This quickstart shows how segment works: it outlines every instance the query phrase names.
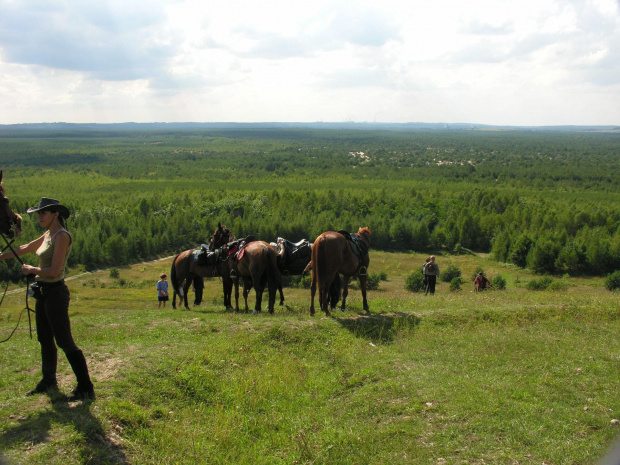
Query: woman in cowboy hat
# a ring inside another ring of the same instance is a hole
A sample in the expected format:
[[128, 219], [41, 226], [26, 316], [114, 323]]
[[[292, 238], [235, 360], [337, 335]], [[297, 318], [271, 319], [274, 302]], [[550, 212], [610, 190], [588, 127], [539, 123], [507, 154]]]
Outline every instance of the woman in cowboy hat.
[[[37, 213], [40, 226], [45, 229], [44, 234], [31, 242], [15, 249], [15, 254], [20, 256], [34, 251], [39, 258], [39, 267], [34, 267], [26, 264], [22, 265], [22, 274], [27, 275], [34, 274], [40, 293], [36, 294], [36, 317], [37, 335], [41, 348], [43, 378], [34, 389], [28, 392], [29, 395], [43, 393], [51, 389], [57, 389], [56, 371], [57, 365], [57, 346], [63, 350], [77, 378], [77, 386], [67, 398], [68, 401], [94, 399], [95, 395], [84, 355], [74, 342], [71, 331], [68, 311], [70, 298], [69, 290], [64, 281], [64, 277], [67, 260], [71, 248], [72, 238], [66, 228], [66, 221], [70, 214], [69, 210], [57, 200], [43, 197], [37, 206], [28, 209], [26, 213]], [[0, 261], [14, 257], [13, 251], [0, 253]]]

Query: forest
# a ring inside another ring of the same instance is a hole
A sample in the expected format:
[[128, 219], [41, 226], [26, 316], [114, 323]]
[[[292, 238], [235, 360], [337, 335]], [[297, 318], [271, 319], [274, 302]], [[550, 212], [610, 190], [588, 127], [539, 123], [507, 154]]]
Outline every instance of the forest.
[[[269, 242], [280, 236], [294, 241], [304, 238], [312, 240], [325, 230], [356, 230], [363, 225], [372, 230], [372, 248], [389, 251], [482, 253], [540, 274], [603, 276], [620, 268], [620, 131], [565, 131], [522, 129], [326, 129], [285, 127], [195, 128], [120, 128], [101, 125], [88, 128], [76, 128], [16, 130], [0, 127], [0, 167], [4, 172], [4, 185], [14, 210], [24, 217], [24, 231], [17, 244], [28, 242], [41, 234], [36, 219], [24, 213], [43, 196], [57, 198], [72, 211], [68, 227], [75, 239], [68, 266], [88, 270], [130, 264], [176, 253], [208, 241], [218, 222], [227, 225], [239, 238], [250, 234]], [[15, 260], [0, 264], [0, 280], [19, 280], [22, 274]]]

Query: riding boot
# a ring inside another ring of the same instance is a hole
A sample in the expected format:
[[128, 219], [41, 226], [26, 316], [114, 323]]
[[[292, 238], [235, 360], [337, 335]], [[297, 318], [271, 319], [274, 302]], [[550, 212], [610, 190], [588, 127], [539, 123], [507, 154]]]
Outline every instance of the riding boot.
[[75, 401], [80, 400], [95, 399], [94, 387], [90, 379], [86, 360], [81, 349], [66, 354], [68, 360], [77, 378], [77, 386], [67, 398], [68, 401]]
[[41, 393], [44, 393], [50, 389], [54, 389], [58, 387], [56, 378], [57, 358], [57, 351], [56, 347], [45, 348], [41, 347], [42, 365], [42, 371], [43, 377], [34, 389], [27, 392], [27, 395], [33, 395]]

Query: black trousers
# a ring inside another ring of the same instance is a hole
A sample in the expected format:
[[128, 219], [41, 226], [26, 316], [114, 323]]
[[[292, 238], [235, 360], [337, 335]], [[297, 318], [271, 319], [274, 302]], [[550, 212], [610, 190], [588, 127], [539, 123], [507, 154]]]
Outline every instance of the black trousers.
[[429, 291], [432, 296], [435, 292], [436, 281], [437, 277], [434, 275], [427, 275], [427, 286], [426, 284], [425, 294], [429, 294]]
[[57, 354], [57, 346], [63, 350], [68, 359], [73, 355], [81, 352], [75, 343], [72, 335], [68, 311], [70, 299], [70, 291], [64, 282], [51, 286], [42, 285], [42, 297], [37, 299], [35, 307], [36, 314], [35, 318], [37, 330], [37, 338], [41, 347], [43, 380], [50, 384], [56, 382]]

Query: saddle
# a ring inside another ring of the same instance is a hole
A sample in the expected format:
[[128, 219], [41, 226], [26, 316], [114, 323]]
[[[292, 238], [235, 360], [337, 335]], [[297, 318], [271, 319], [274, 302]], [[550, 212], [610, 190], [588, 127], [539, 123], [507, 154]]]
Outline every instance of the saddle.
[[220, 258], [221, 250], [209, 251], [205, 244], [202, 244], [200, 249], [195, 249], [192, 253], [192, 259], [194, 263], [198, 266], [212, 266], [216, 265]]
[[358, 257], [359, 261], [358, 269], [359, 275], [366, 275], [366, 267], [362, 266], [362, 260], [368, 253], [369, 248], [368, 245], [362, 238], [355, 234], [352, 234], [348, 232], [343, 230], [336, 231], [344, 236], [350, 244], [352, 252]]
[[228, 257], [232, 257], [234, 261], [240, 260], [243, 256], [245, 248], [248, 244], [257, 240], [254, 235], [249, 235], [244, 238], [231, 242], [227, 244]]
[[283, 254], [279, 255], [278, 263], [280, 270], [283, 274], [298, 275], [302, 274], [305, 268], [311, 259], [312, 244], [307, 239], [303, 239], [295, 243], [283, 238], [278, 237], [276, 245], [276, 250], [279, 254], [283, 250]]
[[369, 248], [365, 241], [362, 240], [358, 235], [352, 234], [348, 232], [343, 230], [336, 231], [343, 235], [349, 242], [351, 246], [353, 253], [361, 259], [368, 254]]

